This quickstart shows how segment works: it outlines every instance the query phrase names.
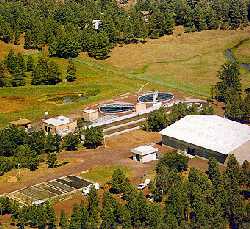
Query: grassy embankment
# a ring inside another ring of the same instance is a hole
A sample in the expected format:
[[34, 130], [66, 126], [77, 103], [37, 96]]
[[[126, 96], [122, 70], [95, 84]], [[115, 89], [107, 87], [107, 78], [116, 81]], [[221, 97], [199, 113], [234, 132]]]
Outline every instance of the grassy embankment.
[[[224, 51], [228, 48], [233, 47], [241, 41], [249, 37], [249, 28], [244, 31], [205, 31], [197, 33], [183, 34], [180, 36], [166, 36], [156, 40], [150, 40], [145, 44], [132, 44], [121, 47], [117, 47], [113, 50], [110, 58], [104, 61], [97, 61], [82, 54], [74, 60], [77, 68], [77, 81], [73, 83], [61, 83], [55, 86], [28, 86], [17, 88], [4, 88], [0, 89], [0, 126], [4, 126], [10, 121], [22, 117], [30, 118], [32, 120], [39, 120], [45, 111], [49, 111], [50, 114], [66, 114], [83, 107], [84, 105], [113, 97], [126, 92], [135, 92], [146, 82], [150, 83], [144, 90], [150, 89], [165, 90], [184, 93], [186, 96], [209, 97], [210, 88], [217, 80], [216, 75], [221, 65], [225, 62]], [[66, 95], [72, 95], [85, 94], [90, 91], [91, 95], [93, 91], [98, 92], [96, 95], [89, 96], [84, 100], [68, 104], [58, 103], [57, 98]], [[249, 61], [250, 56], [249, 52], [250, 41], [242, 43], [234, 52], [240, 60]], [[250, 73], [242, 69], [242, 82], [245, 88], [250, 86]], [[66, 73], [67, 61], [59, 58], [53, 58], [60, 66], [64, 78]], [[9, 49], [14, 47], [0, 42], [0, 58], [7, 54]], [[27, 54], [31, 53], [36, 57], [39, 53], [35, 51], [26, 50], [19, 46], [15, 46], [16, 49]]]

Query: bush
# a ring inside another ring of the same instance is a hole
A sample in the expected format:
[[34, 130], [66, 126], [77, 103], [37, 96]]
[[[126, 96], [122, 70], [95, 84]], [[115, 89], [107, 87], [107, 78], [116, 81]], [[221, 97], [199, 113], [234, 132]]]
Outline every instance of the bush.
[[144, 127], [145, 130], [149, 131], [158, 132], [165, 128], [168, 124], [168, 117], [166, 113], [164, 108], [160, 108], [160, 109], [153, 112], [149, 114], [145, 124]]
[[181, 172], [187, 170], [188, 164], [188, 160], [189, 160], [187, 156], [180, 154], [179, 154], [175, 152], [171, 152], [173, 153], [168, 153], [164, 154], [164, 155], [159, 161], [156, 167], [156, 171], [159, 171], [161, 167], [166, 167], [170, 169], [171, 170], [176, 170], [177, 172]]
[[13, 158], [9, 157], [8, 158], [6, 157], [0, 157], [0, 176], [1, 176], [5, 173], [9, 171], [13, 168], [15, 167], [15, 162], [14, 164]]
[[69, 134], [66, 136], [65, 136], [63, 140], [64, 140], [63, 146], [66, 150], [71, 151], [72, 151], [76, 150], [79, 143], [80, 143], [80, 139], [79, 135], [76, 135], [71, 133]]
[[130, 183], [129, 185], [128, 179], [122, 170], [118, 168], [119, 169], [114, 170], [114, 174], [113, 172], [111, 183], [112, 187], [110, 191], [113, 193], [120, 193], [129, 192], [131, 188], [130, 187]]
[[56, 153], [49, 153], [48, 156], [47, 165], [48, 163], [48, 168], [55, 168], [57, 165], [57, 157]]
[[91, 128], [87, 128], [84, 132], [85, 139], [84, 140], [84, 146], [86, 146], [88, 148], [92, 148], [94, 149], [101, 145], [102, 145], [103, 141], [103, 132], [101, 128], [97, 127], [89, 127]]

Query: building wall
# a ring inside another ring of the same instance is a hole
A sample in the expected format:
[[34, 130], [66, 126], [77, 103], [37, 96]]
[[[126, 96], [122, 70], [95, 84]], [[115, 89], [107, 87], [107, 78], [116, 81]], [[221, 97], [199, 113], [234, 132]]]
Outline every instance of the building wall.
[[157, 159], [157, 154], [155, 153], [151, 153], [153, 154], [143, 155], [145, 156], [138, 155], [137, 157], [137, 154], [133, 154], [133, 160], [138, 161], [137, 159], [139, 159], [139, 162], [144, 163], [152, 161]]
[[68, 124], [57, 126], [56, 127], [51, 125], [49, 125], [45, 123], [43, 123], [43, 128], [45, 132], [49, 132], [47, 131], [46, 130], [46, 126], [48, 130], [49, 127], [50, 129], [50, 133], [53, 134], [64, 132], [66, 131], [67, 133], [71, 133], [75, 132], [77, 125], [77, 121], [73, 121], [75, 122], [72, 122]]
[[228, 155], [223, 154], [198, 146], [182, 141], [171, 137], [166, 136], [162, 136], [162, 144], [178, 149], [185, 151], [189, 154], [196, 156], [196, 155], [204, 158], [209, 159], [209, 157], [213, 157], [217, 159], [220, 163], [224, 163]]
[[156, 160], [156, 153], [151, 153], [153, 154], [147, 154], [149, 155], [142, 156], [141, 161], [143, 163], [149, 162], [155, 160]]

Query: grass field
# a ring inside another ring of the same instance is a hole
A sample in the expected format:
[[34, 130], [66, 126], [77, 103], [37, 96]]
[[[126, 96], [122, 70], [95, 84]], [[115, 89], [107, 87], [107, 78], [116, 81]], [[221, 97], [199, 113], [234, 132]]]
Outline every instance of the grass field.
[[131, 172], [128, 167], [122, 166], [100, 166], [89, 170], [88, 172], [80, 174], [82, 175], [80, 176], [91, 181], [96, 182], [97, 182], [103, 185], [104, 184], [110, 181], [112, 177], [114, 170], [119, 168], [123, 170], [126, 174], [127, 177], [129, 177], [131, 176]]
[[[156, 40], [152, 40], [144, 44], [133, 44], [121, 47], [117, 47], [113, 50], [111, 58], [107, 59], [106, 62], [112, 65], [122, 69], [134, 79], [142, 79], [152, 83], [154, 85], [160, 85], [169, 90], [177, 90], [182, 91], [188, 94], [205, 97], [209, 95], [211, 85], [215, 83], [217, 79], [216, 76], [217, 72], [225, 61], [224, 53], [226, 49], [234, 46], [249, 37], [250, 27], [243, 31], [204, 31], [195, 33], [183, 34], [180, 36], [166, 36]], [[243, 47], [239, 46], [237, 50], [237, 56], [241, 56], [246, 59], [250, 57], [249, 43], [243, 43]], [[245, 86], [250, 86], [250, 73], [242, 70], [242, 81]]]
[[[62, 114], [66, 114], [79, 109], [88, 104], [102, 100], [109, 99], [123, 93], [130, 92], [134, 93], [146, 82], [150, 83], [144, 90], [154, 89], [161, 90], [168, 90], [175, 93], [179, 92], [187, 96], [205, 97], [209, 96], [210, 90], [210, 86], [217, 81], [216, 75], [221, 66], [225, 61], [224, 53], [227, 48], [233, 47], [249, 37], [250, 28], [239, 31], [205, 31], [201, 32], [170, 36], [166, 36], [156, 40], [150, 40], [144, 44], [133, 44], [114, 48], [110, 58], [104, 61], [97, 61], [88, 57], [86, 54], [82, 54], [77, 58], [74, 59], [77, 69], [77, 81], [73, 83], [61, 83], [55, 86], [29, 86], [14, 88], [4, 88], [0, 89], [0, 126], [5, 126], [8, 122], [16, 119], [20, 117], [25, 117], [35, 121], [40, 119], [47, 110], [51, 115]], [[244, 42], [233, 50], [235, 54], [241, 61], [250, 62], [250, 40]], [[26, 54], [31, 54], [37, 57], [40, 53], [35, 50], [25, 50], [20, 46], [8, 45], [0, 41], [0, 59], [4, 57], [11, 48]], [[68, 104], [58, 103], [56, 99], [66, 96], [83, 94], [86, 99]], [[245, 88], [250, 86], [250, 73], [242, 69], [242, 82]], [[53, 58], [60, 66], [64, 78], [66, 73], [67, 61], [63, 59]]]

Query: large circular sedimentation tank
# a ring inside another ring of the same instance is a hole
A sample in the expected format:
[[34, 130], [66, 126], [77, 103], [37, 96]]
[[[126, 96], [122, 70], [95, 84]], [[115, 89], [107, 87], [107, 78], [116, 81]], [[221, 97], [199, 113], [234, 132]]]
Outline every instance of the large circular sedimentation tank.
[[109, 104], [104, 104], [99, 106], [99, 111], [102, 113], [107, 113], [111, 114], [120, 113], [128, 112], [134, 110], [135, 108], [134, 104], [128, 103], [111, 103]]
[[163, 102], [167, 102], [171, 101], [174, 97], [175, 96], [171, 93], [163, 92], [148, 92], [150, 93], [143, 94], [143, 95], [138, 97], [138, 102], [146, 103]]

